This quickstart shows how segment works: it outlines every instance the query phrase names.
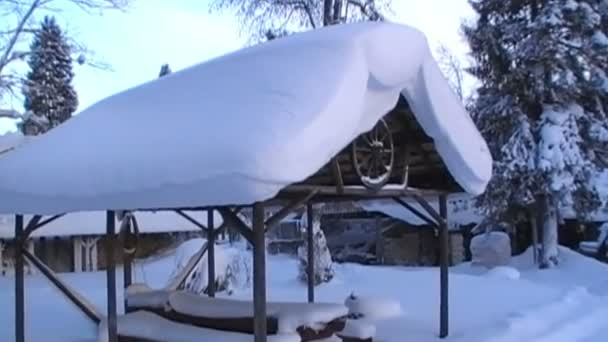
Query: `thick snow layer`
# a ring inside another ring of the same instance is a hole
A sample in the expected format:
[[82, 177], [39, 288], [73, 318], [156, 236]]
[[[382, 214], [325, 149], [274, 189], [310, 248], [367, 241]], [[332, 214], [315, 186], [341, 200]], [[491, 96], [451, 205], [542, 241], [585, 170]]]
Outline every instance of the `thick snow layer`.
[[[93, 212], [79, 212], [67, 214], [35, 231], [31, 235], [32, 237], [53, 236], [88, 235], [104, 235], [106, 231], [106, 213], [102, 211], [97, 211]], [[196, 226], [189, 221], [172, 211], [158, 211], [156, 212], [136, 212], [135, 214], [138, 224], [139, 232], [146, 233], [182, 232], [191, 231], [200, 231], [200, 228]], [[14, 215], [0, 215], [0, 238], [9, 238], [14, 236]], [[203, 225], [207, 225], [207, 211], [186, 211], [184, 212]], [[214, 224], [217, 229], [222, 223], [222, 219], [220, 214], [214, 210]], [[117, 219], [116, 227], [117, 233], [120, 225]], [[25, 221], [29, 220], [30, 216], [26, 216]]]
[[0, 155], [18, 147], [29, 140], [33, 137], [24, 137], [21, 133], [17, 132], [11, 132], [0, 136]]
[[458, 98], [453, 92], [433, 58], [424, 34], [411, 27], [392, 23], [365, 22], [334, 26], [298, 34], [247, 48], [160, 78], [102, 100], [60, 126], [0, 158], [0, 213], [45, 214], [63, 212], [113, 209], [164, 208], [238, 204], [247, 204], [270, 198], [287, 185], [303, 180], [316, 172], [358, 135], [372, 128], [380, 118], [396, 105], [400, 93], [405, 97], [425, 132], [434, 139], [435, 146], [454, 178], [467, 192], [478, 194], [484, 191], [492, 172], [492, 160], [486, 144]]
[[[172, 342], [197, 342], [202, 341], [248, 342], [252, 340], [252, 336], [247, 334], [222, 331], [202, 328], [184, 324], [176, 323], [149, 312], [139, 311], [118, 317], [118, 325], [119, 335], [131, 337], [137, 337], [155, 341]], [[268, 336], [268, 342], [295, 342], [300, 341], [300, 337], [296, 334], [280, 334]], [[105, 320], [99, 325], [97, 342], [108, 342], [107, 327], [107, 323]]]
[[[278, 328], [280, 333], [288, 333], [295, 332], [298, 327], [303, 326], [314, 327], [321, 323], [326, 323], [340, 317], [347, 316], [348, 310], [344, 305], [328, 303], [295, 303], [291, 302], [275, 303], [270, 302], [267, 306], [267, 315], [277, 317], [279, 326]], [[169, 294], [169, 306], [180, 313], [201, 317], [236, 318], [253, 316], [253, 305], [251, 301], [244, 301], [238, 300], [206, 297], [184, 292], [173, 292]]]
[[362, 319], [354, 320], [350, 319], [346, 321], [345, 327], [339, 334], [342, 336], [357, 338], [362, 339], [373, 339], [376, 333], [376, 326]]

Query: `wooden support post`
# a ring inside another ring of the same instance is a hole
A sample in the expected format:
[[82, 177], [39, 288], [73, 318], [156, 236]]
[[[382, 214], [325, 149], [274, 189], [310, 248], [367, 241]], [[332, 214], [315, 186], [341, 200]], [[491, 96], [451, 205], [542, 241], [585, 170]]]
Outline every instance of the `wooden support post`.
[[125, 226], [121, 226], [121, 233], [123, 237], [123, 289], [123, 298], [124, 312], [129, 314], [130, 310], [128, 304], [127, 291], [133, 281], [133, 270], [132, 265], [135, 255], [137, 247], [136, 235], [138, 230], [135, 226], [136, 222], [135, 218], [130, 216], [132, 213], [123, 218]]
[[14, 255], [15, 261], [14, 265], [15, 281], [15, 342], [25, 342], [25, 312], [24, 283], [24, 262], [22, 250], [23, 239], [22, 239], [24, 227], [24, 219], [22, 215], [16, 215], [15, 220], [15, 225], [14, 240], [15, 244], [14, 249]]
[[267, 334], [266, 289], [265, 241], [264, 216], [264, 206], [260, 202], [253, 205], [253, 264], [254, 282], [253, 286], [254, 306], [254, 342], [267, 342]]
[[209, 209], [207, 212], [208, 250], [207, 249], [208, 259], [208, 282], [207, 291], [209, 297], [215, 297], [215, 248], [216, 232], [214, 229], [214, 213], [213, 209]]
[[114, 211], [106, 211], [106, 236], [105, 255], [106, 259], [107, 301], [107, 315], [108, 337], [108, 342], [118, 342], [117, 325], [117, 306], [116, 283], [116, 278], [114, 254], [115, 229], [115, 215]]
[[449, 320], [448, 303], [449, 299], [448, 292], [448, 274], [449, 270], [448, 266], [449, 260], [449, 242], [447, 220], [447, 196], [442, 194], [439, 198], [439, 208], [441, 219], [439, 223], [440, 260], [440, 286], [441, 290], [440, 297], [440, 338], [445, 338], [448, 336], [449, 324], [448, 326]]
[[308, 300], [309, 304], [314, 302], [314, 245], [313, 214], [313, 208], [312, 203], [309, 202], [307, 205], [307, 271], [307, 280]]

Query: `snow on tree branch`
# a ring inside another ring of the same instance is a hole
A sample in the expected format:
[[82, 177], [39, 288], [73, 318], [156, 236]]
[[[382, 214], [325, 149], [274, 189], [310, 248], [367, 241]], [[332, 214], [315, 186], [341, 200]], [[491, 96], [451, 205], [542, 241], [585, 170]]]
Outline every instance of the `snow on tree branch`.
[[23, 114], [15, 110], [0, 109], [0, 118], [18, 119], [22, 118]]

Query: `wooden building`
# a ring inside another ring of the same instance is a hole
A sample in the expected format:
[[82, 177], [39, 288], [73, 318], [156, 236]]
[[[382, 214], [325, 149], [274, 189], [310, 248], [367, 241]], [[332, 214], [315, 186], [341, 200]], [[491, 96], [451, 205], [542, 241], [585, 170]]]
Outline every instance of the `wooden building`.
[[[26, 242], [26, 248], [55, 272], [84, 272], [101, 270], [105, 269], [104, 245], [105, 241], [104, 212], [83, 212], [65, 216], [50, 223], [46, 226], [32, 234]], [[174, 247], [179, 243], [194, 237], [200, 237], [202, 233], [201, 229], [173, 212], [143, 212], [136, 215], [139, 222], [139, 231], [137, 245], [136, 258], [145, 258]], [[14, 275], [14, 244], [13, 238], [14, 216], [1, 216], [0, 221], [0, 275]], [[122, 248], [118, 248], [115, 258], [117, 263], [122, 263]], [[198, 220], [206, 220], [206, 213], [192, 213]], [[26, 273], [35, 273], [35, 268], [28, 263], [26, 267]]]

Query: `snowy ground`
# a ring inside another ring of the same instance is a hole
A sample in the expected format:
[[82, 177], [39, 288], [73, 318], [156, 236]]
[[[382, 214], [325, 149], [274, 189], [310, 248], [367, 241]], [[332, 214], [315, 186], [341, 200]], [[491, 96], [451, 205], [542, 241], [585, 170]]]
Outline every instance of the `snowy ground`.
[[[467, 264], [452, 267], [450, 278], [450, 341], [466, 342], [577, 342], [604, 342], [608, 337], [608, 266], [570, 251], [562, 249], [563, 263], [559, 269], [539, 271], [532, 267], [529, 253], [513, 259], [512, 268], [498, 269], [488, 274]], [[336, 277], [331, 283], [317, 287], [316, 296], [319, 301], [342, 302], [352, 291], [359, 295], [379, 296], [400, 300], [404, 316], [377, 323], [377, 341], [438, 341], [439, 277], [438, 270], [434, 268], [379, 267], [345, 264], [336, 266]], [[27, 327], [28, 341], [95, 341], [96, 327], [40, 276], [26, 277]], [[306, 288], [297, 279], [297, 260], [286, 256], [268, 256], [269, 299], [273, 300], [306, 301]], [[163, 287], [178, 261], [184, 262], [185, 255], [197, 249], [191, 242], [186, 249], [182, 248], [180, 256], [170, 255], [139, 267], [137, 278], [153, 287]], [[102, 310], [105, 310], [105, 273], [63, 274], [65, 279]], [[0, 341], [13, 341], [13, 278], [0, 278], [0, 312], [3, 322], [0, 326]], [[233, 294], [239, 298], [251, 298], [251, 289], [244, 289]]]

